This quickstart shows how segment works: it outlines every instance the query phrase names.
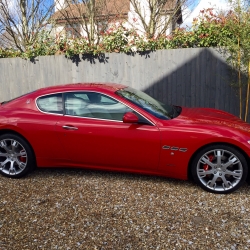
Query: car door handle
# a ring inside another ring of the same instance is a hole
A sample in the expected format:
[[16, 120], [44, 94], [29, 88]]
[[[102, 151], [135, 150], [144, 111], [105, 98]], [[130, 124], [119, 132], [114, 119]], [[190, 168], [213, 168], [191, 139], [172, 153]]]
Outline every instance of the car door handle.
[[78, 130], [78, 128], [73, 126], [63, 125], [65, 126], [61, 126], [65, 129], [68, 130]]

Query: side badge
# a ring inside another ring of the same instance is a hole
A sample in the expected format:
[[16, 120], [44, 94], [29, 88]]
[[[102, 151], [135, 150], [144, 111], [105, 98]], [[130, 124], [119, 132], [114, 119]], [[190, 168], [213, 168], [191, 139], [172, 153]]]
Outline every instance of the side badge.
[[187, 150], [187, 148], [180, 148], [179, 151], [184, 152], [188, 151]]
[[176, 151], [185, 152], [189, 149], [185, 148], [181, 148], [175, 147], [173, 145], [173, 147], [165, 145], [161, 148], [165, 150], [169, 150], [169, 149], [173, 151]]

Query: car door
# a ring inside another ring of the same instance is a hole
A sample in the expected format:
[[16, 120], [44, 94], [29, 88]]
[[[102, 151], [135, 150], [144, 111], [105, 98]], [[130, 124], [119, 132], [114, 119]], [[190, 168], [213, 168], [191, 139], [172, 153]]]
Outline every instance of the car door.
[[[160, 145], [160, 133], [157, 127], [148, 121], [141, 124], [128, 124], [122, 122], [122, 118], [125, 113], [132, 110], [122, 103], [106, 95], [93, 92], [77, 92], [64, 95], [65, 107], [65, 114], [57, 124], [57, 131], [64, 147], [64, 153], [67, 154], [71, 162], [76, 165], [91, 166], [99, 168], [114, 169], [134, 171], [152, 172], [156, 171], [159, 163]], [[100, 96], [95, 99], [92, 95]], [[146, 119], [140, 116], [141, 119]]]
[[[37, 162], [39, 166], [46, 166], [48, 165], [53, 166], [62, 161], [66, 159], [64, 154], [62, 154], [62, 150], [61, 145], [59, 142], [57, 134], [55, 132], [56, 125], [61, 116], [63, 118], [63, 111], [62, 94], [58, 93], [38, 97], [36, 101], [36, 106], [40, 112], [35, 111], [29, 108], [23, 112], [19, 112], [18, 117], [19, 117], [18, 126], [22, 131], [25, 131], [25, 136], [31, 144], [33, 148], [36, 153]], [[28, 99], [27, 106], [32, 104]]]

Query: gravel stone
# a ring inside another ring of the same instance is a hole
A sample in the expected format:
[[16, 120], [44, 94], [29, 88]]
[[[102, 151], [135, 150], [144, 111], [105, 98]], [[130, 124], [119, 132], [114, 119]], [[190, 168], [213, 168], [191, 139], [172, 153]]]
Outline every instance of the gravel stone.
[[95, 249], [99, 250], [114, 249], [187, 249], [250, 249], [250, 213], [249, 186], [246, 184], [234, 193], [227, 195], [219, 195], [207, 193], [191, 182], [158, 177], [124, 174], [76, 169], [38, 169], [23, 179], [12, 179], [0, 176], [0, 250], [67, 249]]

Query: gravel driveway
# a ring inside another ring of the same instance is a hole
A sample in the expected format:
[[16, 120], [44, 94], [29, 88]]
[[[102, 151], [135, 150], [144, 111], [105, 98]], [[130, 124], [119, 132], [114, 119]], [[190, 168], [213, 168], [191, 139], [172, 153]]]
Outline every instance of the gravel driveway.
[[136, 249], [250, 249], [250, 187], [246, 185], [231, 195], [218, 195], [207, 193], [189, 181], [180, 181], [164, 178], [125, 174], [110, 173], [95, 171], [56, 169], [37, 170], [25, 178], [17, 180], [0, 177], [0, 250], [67, 249]]

